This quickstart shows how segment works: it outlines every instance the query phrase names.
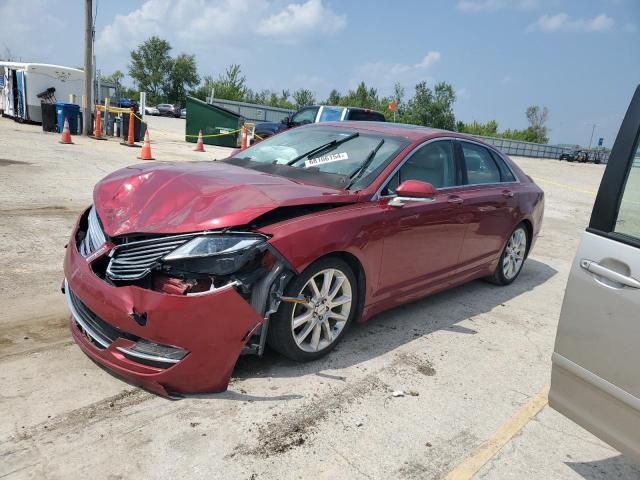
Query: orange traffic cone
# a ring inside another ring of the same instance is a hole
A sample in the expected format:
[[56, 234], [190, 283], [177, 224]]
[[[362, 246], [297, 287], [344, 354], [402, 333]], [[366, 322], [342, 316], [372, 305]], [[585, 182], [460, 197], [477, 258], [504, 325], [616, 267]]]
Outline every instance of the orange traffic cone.
[[98, 140], [106, 140], [106, 138], [102, 137], [101, 115], [101, 111], [97, 108], [95, 109], [96, 115], [94, 133], [91, 137], [92, 138]]
[[152, 156], [150, 142], [149, 133], [148, 128], [145, 132], [145, 134], [143, 144], [140, 154], [137, 158], [139, 159], [146, 160], [155, 160]]
[[63, 129], [59, 143], [64, 144], [73, 144], [71, 137], [68, 119], [69, 118], [65, 117]]
[[200, 129], [199, 132], [196, 147], [194, 150], [194, 151], [201, 152], [205, 152], [202, 135], [202, 131]]
[[134, 139], [134, 113], [132, 108], [130, 111], [128, 127], [128, 135], [126, 143], [125, 141], [124, 141], [119, 144], [127, 146], [132, 147], [139, 147], [139, 145], [135, 144]]
[[247, 148], [247, 130], [246, 126], [243, 125], [242, 127], [241, 136], [241, 144], [240, 149], [243, 150]]

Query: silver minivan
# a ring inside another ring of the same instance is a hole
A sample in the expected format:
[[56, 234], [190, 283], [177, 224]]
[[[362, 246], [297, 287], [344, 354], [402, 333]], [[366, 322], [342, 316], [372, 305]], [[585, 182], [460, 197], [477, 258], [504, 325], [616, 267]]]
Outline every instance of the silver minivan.
[[552, 361], [551, 389], [549, 395], [549, 405], [633, 459], [640, 462], [640, 152], [639, 148], [640, 126], [640, 86], [638, 86], [625, 116], [609, 158], [594, 205], [589, 225], [584, 234], [572, 265], [560, 317]]

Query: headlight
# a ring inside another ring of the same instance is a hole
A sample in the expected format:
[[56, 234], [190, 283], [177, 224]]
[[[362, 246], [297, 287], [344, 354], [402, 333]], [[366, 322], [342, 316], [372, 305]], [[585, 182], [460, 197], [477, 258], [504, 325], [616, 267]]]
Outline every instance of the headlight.
[[262, 252], [266, 246], [266, 237], [248, 234], [212, 234], [197, 237], [176, 249], [163, 258], [163, 263], [170, 267], [187, 272], [217, 275], [225, 275], [236, 272]]
[[164, 259], [169, 261], [174, 260], [189, 258], [208, 257], [214, 255], [228, 254], [244, 250], [264, 241], [263, 237], [243, 235], [233, 236], [215, 235], [205, 236], [197, 237], [178, 248], [165, 257]]

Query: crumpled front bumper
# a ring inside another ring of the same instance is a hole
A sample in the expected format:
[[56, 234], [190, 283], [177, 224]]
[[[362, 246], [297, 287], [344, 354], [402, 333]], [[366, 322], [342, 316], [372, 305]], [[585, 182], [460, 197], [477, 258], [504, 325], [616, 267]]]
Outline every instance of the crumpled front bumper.
[[[137, 385], [164, 396], [192, 392], [218, 392], [226, 390], [234, 366], [247, 338], [263, 322], [259, 314], [231, 286], [203, 294], [190, 296], [166, 294], [133, 286], [112, 286], [100, 278], [92, 271], [90, 263], [76, 249], [76, 224], [67, 249], [64, 264], [66, 287], [98, 318], [126, 334], [106, 346], [96, 344], [78, 322], [72, 309], [70, 327], [74, 340], [88, 356], [111, 371]], [[189, 352], [183, 358], [167, 368], [139, 361], [123, 354], [135, 344], [135, 337], [163, 345], [178, 347]], [[142, 325], [135, 318], [146, 313], [146, 324]], [[99, 258], [88, 257], [93, 263]]]

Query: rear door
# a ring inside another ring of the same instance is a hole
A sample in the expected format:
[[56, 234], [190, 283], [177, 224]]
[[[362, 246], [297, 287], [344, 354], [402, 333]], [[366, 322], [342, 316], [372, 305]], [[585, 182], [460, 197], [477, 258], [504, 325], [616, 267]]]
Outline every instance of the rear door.
[[503, 162], [498, 156], [494, 157], [487, 147], [467, 141], [457, 140], [463, 160], [464, 181], [467, 186], [460, 194], [468, 225], [459, 261], [462, 269], [484, 268], [490, 260], [500, 255], [506, 241], [514, 227], [514, 211], [517, 206], [516, 189], [517, 183], [513, 174]]
[[638, 149], [638, 140], [640, 132], [640, 85], [636, 90], [611, 153], [594, 206], [589, 226], [583, 237], [572, 265], [560, 317], [552, 361], [552, 373], [549, 405], [624, 453], [640, 461], [640, 153]]

